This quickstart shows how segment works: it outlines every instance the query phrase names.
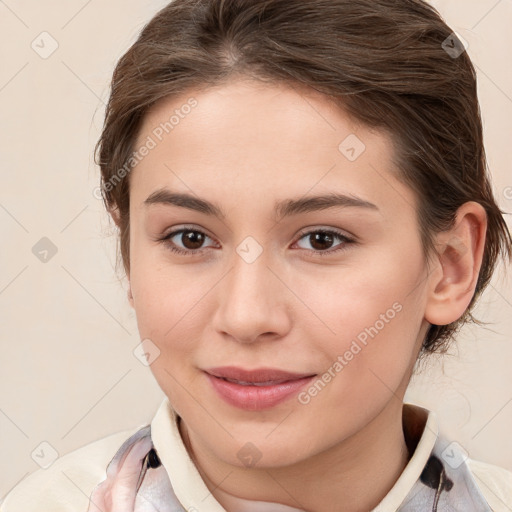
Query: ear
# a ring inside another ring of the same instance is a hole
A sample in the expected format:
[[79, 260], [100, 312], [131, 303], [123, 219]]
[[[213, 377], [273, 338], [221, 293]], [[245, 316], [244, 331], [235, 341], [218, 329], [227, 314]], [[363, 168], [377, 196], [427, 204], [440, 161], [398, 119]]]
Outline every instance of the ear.
[[432, 262], [435, 268], [429, 276], [428, 294], [425, 315], [425, 320], [434, 325], [446, 325], [459, 319], [464, 313], [474, 294], [483, 257], [487, 226], [487, 216], [484, 208], [478, 203], [472, 201], [465, 203], [458, 209], [453, 229], [439, 233], [436, 238], [436, 245], [439, 249]]
[[[120, 219], [119, 210], [117, 207], [113, 207], [108, 210], [108, 211], [118, 228], [120, 228]], [[127, 274], [128, 285], [127, 296], [131, 307], [134, 308], [134, 302], [131, 287], [129, 274]]]
[[128, 287], [127, 296], [131, 307], [134, 308], [134, 301], [131, 289], [131, 284], [128, 276]]

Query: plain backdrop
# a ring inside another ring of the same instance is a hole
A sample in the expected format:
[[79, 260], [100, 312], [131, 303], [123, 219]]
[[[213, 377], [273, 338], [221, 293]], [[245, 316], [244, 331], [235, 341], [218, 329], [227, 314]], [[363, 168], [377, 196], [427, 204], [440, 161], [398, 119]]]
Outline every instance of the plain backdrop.
[[[168, 2], [161, 0], [67, 0], [0, 0], [0, 167], [1, 171], [0, 198], [0, 499], [25, 476], [39, 467], [32, 454], [48, 442], [59, 456], [111, 433], [149, 423], [163, 397], [149, 370], [132, 353], [140, 341], [134, 316], [126, 298], [126, 283], [119, 281], [114, 271], [116, 239], [101, 202], [92, 193], [99, 183], [99, 169], [94, 165], [92, 153], [101, 128], [111, 75], [116, 62], [132, 43], [145, 23]], [[512, 444], [510, 440], [512, 421], [512, 282], [500, 269], [475, 313], [490, 325], [463, 329], [452, 354], [431, 362], [412, 382], [406, 399], [437, 411], [444, 432], [459, 442], [471, 457], [512, 469]], [[450, 26], [469, 43], [468, 51], [478, 71], [478, 85], [485, 132], [485, 143], [496, 196], [503, 210], [512, 211], [512, 31], [512, 0], [440, 0], [433, 2]]]

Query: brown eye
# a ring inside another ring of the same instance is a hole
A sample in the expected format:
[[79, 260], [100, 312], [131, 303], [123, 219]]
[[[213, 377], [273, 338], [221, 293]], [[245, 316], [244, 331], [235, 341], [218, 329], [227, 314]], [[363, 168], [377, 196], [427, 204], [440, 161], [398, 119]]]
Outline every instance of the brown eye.
[[334, 238], [330, 233], [324, 232], [318, 232], [314, 233], [308, 234], [310, 243], [313, 248], [318, 250], [322, 250], [329, 249], [332, 245]]
[[201, 231], [189, 228], [182, 228], [182, 229], [171, 232], [161, 240], [168, 249], [179, 254], [192, 255], [202, 252], [206, 248], [204, 245], [205, 240], [211, 238]]
[[190, 250], [199, 249], [204, 242], [205, 236], [203, 233], [196, 231], [182, 231], [181, 240], [185, 248]]
[[[354, 243], [354, 240], [336, 231], [333, 231], [317, 229], [317, 230], [306, 232], [301, 235], [300, 240], [307, 240], [310, 246], [311, 247], [302, 247], [299, 245], [300, 248], [307, 249], [315, 255], [330, 255], [346, 249], [349, 244]], [[338, 239], [341, 243], [336, 244], [334, 240]], [[330, 250], [333, 246], [335, 249]]]

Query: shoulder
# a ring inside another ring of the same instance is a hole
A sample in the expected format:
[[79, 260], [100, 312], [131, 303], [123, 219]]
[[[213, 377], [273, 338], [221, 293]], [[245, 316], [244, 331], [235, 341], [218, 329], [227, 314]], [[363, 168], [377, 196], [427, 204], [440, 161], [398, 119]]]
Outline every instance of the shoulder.
[[492, 508], [494, 512], [508, 511], [511, 509], [507, 506], [512, 503], [512, 472], [497, 466], [468, 458], [467, 464], [480, 490]]
[[106, 478], [106, 467], [123, 443], [133, 434], [142, 427], [140, 427], [115, 433], [86, 445], [60, 457], [48, 469], [39, 469], [29, 475], [18, 484], [6, 497], [0, 505], [0, 512], [71, 512], [87, 510], [89, 503], [89, 497], [95, 487]]

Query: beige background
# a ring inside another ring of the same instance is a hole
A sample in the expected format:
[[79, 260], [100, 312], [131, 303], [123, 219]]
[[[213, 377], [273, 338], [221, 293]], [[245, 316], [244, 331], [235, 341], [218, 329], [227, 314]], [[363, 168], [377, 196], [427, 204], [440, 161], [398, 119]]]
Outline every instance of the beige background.
[[[139, 342], [134, 315], [126, 299], [126, 284], [118, 282], [114, 272], [115, 240], [101, 202], [92, 195], [100, 177], [91, 155], [99, 133], [109, 80], [115, 63], [136, 37], [141, 28], [166, 1], [100, 0], [0, 0], [0, 109], [2, 116], [0, 139], [1, 171], [0, 206], [0, 349], [0, 500], [20, 480], [39, 467], [30, 455], [44, 440], [61, 455], [105, 435], [149, 422], [163, 396], [149, 370], [131, 353]], [[465, 328], [453, 356], [434, 362], [412, 384], [406, 398], [439, 412], [443, 429], [466, 449], [470, 456], [512, 469], [512, 444], [510, 440], [512, 421], [512, 281], [496, 277], [477, 310], [481, 318], [491, 322], [488, 328]], [[468, 52], [477, 66], [486, 145], [496, 193], [502, 208], [512, 212], [512, 133], [512, 65], [512, 0], [438, 0], [435, 4], [452, 28], [469, 42]], [[31, 251], [44, 236], [51, 240], [58, 252], [44, 264]], [[45, 30], [58, 42], [57, 50], [44, 60], [31, 46], [33, 40], [41, 51], [51, 49], [49, 36], [37, 37]]]

